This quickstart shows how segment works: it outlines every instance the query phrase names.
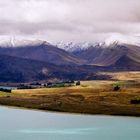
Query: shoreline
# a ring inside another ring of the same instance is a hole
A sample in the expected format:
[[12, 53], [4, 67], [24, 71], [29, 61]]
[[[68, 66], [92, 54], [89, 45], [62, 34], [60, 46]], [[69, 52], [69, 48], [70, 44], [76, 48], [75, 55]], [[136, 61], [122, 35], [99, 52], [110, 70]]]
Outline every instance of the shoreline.
[[[0, 105], [14, 107], [30, 109], [44, 111], [68, 113], [81, 114], [98, 115], [102, 115], [125, 116], [131, 116], [140, 117], [140, 80], [136, 81], [122, 81], [124, 82], [117, 81], [113, 81], [107, 80], [109, 81], [81, 81], [81, 85], [79, 86], [68, 87], [56, 88], [46, 88], [32, 89], [12, 90], [12, 93], [0, 92]], [[120, 89], [118, 91], [114, 91], [113, 85], [120, 85]], [[120, 74], [116, 76], [118, 76], [123, 77]], [[131, 77], [133, 76], [129, 74]], [[135, 80], [135, 75], [134, 78]]]
[[140, 114], [136, 115], [138, 114], [135, 115], [131, 114], [110, 114], [112, 113], [108, 114], [101, 113], [99, 114], [96, 113], [92, 114], [94, 113], [89, 113], [75, 112], [63, 111], [49, 110], [40, 109], [36, 108], [26, 107], [21, 107], [23, 106], [19, 107], [20, 106], [5, 105], [0, 104], [0, 107], [2, 107], [10, 109], [17, 109], [22, 110], [35, 111], [47, 113], [57, 113], [62, 114], [75, 115], [79, 115], [94, 116], [106, 116], [121, 117], [128, 117], [132, 118], [130, 117], [140, 118]]

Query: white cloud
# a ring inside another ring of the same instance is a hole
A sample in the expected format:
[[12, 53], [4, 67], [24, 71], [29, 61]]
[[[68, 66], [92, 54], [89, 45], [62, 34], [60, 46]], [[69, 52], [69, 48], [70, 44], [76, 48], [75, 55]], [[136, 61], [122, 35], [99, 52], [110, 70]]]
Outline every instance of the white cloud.
[[140, 9], [139, 11], [140, 4], [140, 0], [79, 0], [6, 0], [4, 1], [0, 1], [0, 26], [3, 28], [0, 28], [0, 34], [3, 35], [36, 36], [45, 39], [49, 41], [69, 41], [73, 40], [76, 41], [97, 40], [101, 40], [107, 36], [113, 33], [132, 34], [140, 34]]

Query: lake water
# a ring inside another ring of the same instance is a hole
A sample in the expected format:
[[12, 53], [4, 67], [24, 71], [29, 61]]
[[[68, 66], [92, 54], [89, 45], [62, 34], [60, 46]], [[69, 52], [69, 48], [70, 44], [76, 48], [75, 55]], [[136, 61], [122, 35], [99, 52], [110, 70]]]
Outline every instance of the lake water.
[[140, 118], [130, 117], [116, 117], [112, 116], [88, 115], [81, 115], [69, 114], [57, 113], [45, 112], [28, 110], [16, 109], [4, 107], [0, 107], [0, 140], [140, 140]]
[[14, 90], [12, 89], [17, 89], [17, 87], [4, 86], [0, 86], [0, 88], [5, 89]]

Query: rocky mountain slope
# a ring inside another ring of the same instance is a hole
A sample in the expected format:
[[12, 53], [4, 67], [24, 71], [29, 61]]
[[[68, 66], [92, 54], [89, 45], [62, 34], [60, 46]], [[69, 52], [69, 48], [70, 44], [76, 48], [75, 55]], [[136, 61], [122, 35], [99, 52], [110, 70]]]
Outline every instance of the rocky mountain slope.
[[[103, 66], [110, 66], [115, 64], [120, 58], [125, 57], [129, 57], [127, 58], [135, 62], [140, 63], [140, 38], [139, 40], [134, 38], [128, 38], [128, 39], [123, 36], [122, 38], [117, 38], [111, 37], [107, 39], [102, 43], [90, 43], [76, 44], [70, 43], [65, 45], [65, 48], [63, 43], [62, 49], [63, 48], [80, 59], [84, 59], [88, 65]], [[59, 43], [57, 47], [61, 48]]]
[[77, 66], [61, 66], [55, 65], [51, 63], [44, 62], [35, 60], [26, 59], [10, 56], [4, 55], [0, 55], [0, 82], [16, 82], [14, 83], [23, 82], [30, 82], [44, 80], [51, 80], [55, 79], [62, 80], [70, 80], [87, 79], [89, 76], [91, 80], [92, 79], [96, 78], [96, 76], [93, 71], [87, 71], [85, 68]]
[[14, 40], [16, 41], [4, 42], [0, 42], [0, 55], [7, 55], [22, 58], [35, 60], [52, 63], [58, 65], [66, 65], [83, 64], [84, 62], [84, 60], [80, 59], [74, 55], [69, 53], [62, 49], [60, 49], [50, 44], [45, 41], [32, 41], [26, 40], [20, 41]]
[[53, 45], [45, 41], [35, 40], [36, 41], [22, 40], [0, 40], [0, 82], [23, 82], [43, 80], [56, 79], [55, 78], [60, 80], [65, 79], [83, 80], [94, 79], [103, 79], [108, 77], [101, 76], [97, 76], [96, 73], [102, 71], [136, 71], [140, 70], [140, 47], [139, 43], [134, 42], [130, 41], [109, 39], [102, 43], [87, 43], [83, 43], [73, 44], [73, 43], [66, 46], [65, 47], [63, 43], [63, 48], [56, 46], [58, 45]]

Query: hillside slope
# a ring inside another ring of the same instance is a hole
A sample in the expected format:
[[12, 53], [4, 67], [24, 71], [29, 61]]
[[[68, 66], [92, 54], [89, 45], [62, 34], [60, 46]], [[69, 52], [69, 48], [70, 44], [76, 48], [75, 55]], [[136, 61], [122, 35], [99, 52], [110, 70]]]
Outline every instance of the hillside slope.
[[55, 64], [45, 62], [27, 59], [20, 58], [11, 56], [4, 55], [0, 55], [0, 82], [16, 82], [14, 83], [23, 82], [29, 82], [45, 80], [56, 80], [54, 79], [63, 80], [85, 80], [89, 78], [90, 76], [90, 79], [94, 79], [96, 77], [96, 73], [95, 75], [94, 71], [89, 71], [85, 68], [84, 68], [77, 66], [66, 66], [68, 65], [61, 67], [63, 66], [53, 65]]
[[75, 56], [65, 51], [45, 42], [43, 42], [39, 44], [38, 43], [33, 45], [29, 44], [26, 43], [26, 46], [19, 44], [22, 46], [9, 47], [11, 46], [6, 47], [6, 46], [3, 47], [2, 45], [0, 48], [0, 54], [3, 55], [15, 56], [16, 57], [29, 59], [36, 60], [40, 61], [47, 62], [59, 65], [68, 65], [81, 64], [85, 61], [83, 60], [81, 60]]

